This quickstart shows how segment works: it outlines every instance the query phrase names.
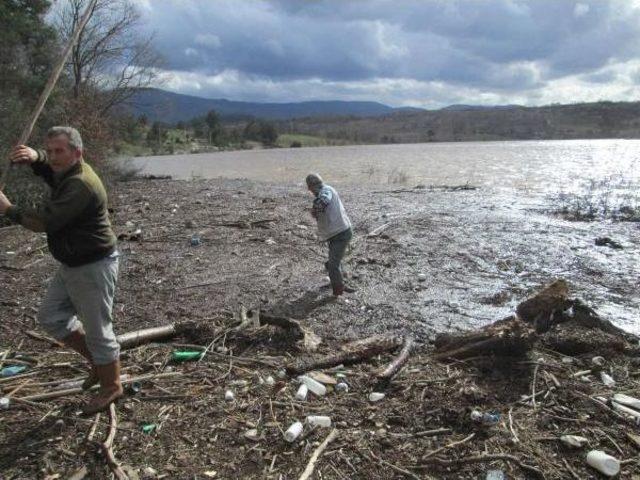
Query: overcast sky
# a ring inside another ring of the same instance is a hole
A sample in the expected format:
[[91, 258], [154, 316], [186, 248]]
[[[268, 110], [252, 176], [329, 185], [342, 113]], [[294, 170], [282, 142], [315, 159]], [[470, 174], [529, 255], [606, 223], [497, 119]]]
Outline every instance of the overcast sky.
[[147, 30], [155, 33], [155, 45], [166, 61], [163, 89], [210, 98], [267, 102], [341, 99], [378, 101], [392, 106], [414, 106], [437, 108], [451, 104], [512, 104], [535, 105], [603, 100], [640, 100], [640, 0], [207, 0], [133, 0], [139, 5]]

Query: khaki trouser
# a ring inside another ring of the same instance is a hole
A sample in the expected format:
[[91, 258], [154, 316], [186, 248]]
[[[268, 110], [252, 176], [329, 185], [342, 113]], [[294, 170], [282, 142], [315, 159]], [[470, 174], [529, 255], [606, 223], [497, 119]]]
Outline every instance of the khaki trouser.
[[118, 272], [118, 259], [116, 254], [101, 260], [77, 267], [60, 266], [50, 282], [38, 314], [38, 320], [44, 330], [57, 340], [62, 340], [74, 331], [83, 327], [86, 334], [86, 342], [94, 363], [98, 365], [108, 364], [118, 359], [120, 348], [113, 330], [112, 311]]

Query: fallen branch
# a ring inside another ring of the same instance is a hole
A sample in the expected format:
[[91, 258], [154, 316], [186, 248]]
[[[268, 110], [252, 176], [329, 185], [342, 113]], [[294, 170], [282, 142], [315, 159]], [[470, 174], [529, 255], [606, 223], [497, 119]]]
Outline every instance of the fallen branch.
[[523, 463], [521, 460], [514, 456], [509, 454], [483, 454], [483, 455], [461, 458], [454, 460], [446, 460], [439, 458], [431, 458], [426, 460], [427, 465], [418, 465], [413, 468], [426, 469], [432, 468], [432, 464], [437, 464], [443, 466], [453, 466], [471, 463], [479, 463], [490, 462], [498, 460], [509, 461], [514, 463], [524, 470], [532, 473], [543, 479], [545, 479], [544, 473], [537, 468]]
[[105, 457], [107, 464], [117, 480], [129, 480], [129, 477], [124, 472], [116, 460], [112, 449], [115, 436], [117, 429], [117, 417], [115, 409], [115, 404], [111, 403], [109, 407], [109, 416], [110, 422], [109, 431], [106, 439], [101, 445], [101, 449]]
[[465, 443], [469, 441], [475, 437], [475, 433], [473, 433], [461, 440], [454, 442], [448, 444], [438, 448], [424, 455], [422, 459], [423, 461], [443, 451]]
[[173, 323], [168, 325], [139, 330], [122, 334], [117, 337], [117, 340], [120, 345], [121, 349], [129, 349], [139, 345], [155, 341], [166, 340], [174, 337], [180, 333], [180, 325]]
[[314, 469], [319, 457], [324, 451], [329, 444], [336, 438], [338, 433], [337, 429], [333, 429], [325, 439], [318, 447], [313, 453], [303, 473], [299, 478], [299, 480], [306, 480], [312, 477]]
[[342, 346], [343, 351], [313, 360], [301, 361], [287, 366], [286, 369], [289, 374], [298, 374], [313, 370], [331, 367], [342, 364], [347, 365], [358, 363], [381, 353], [397, 349], [402, 343], [402, 338], [394, 335], [377, 335]]
[[56, 347], [63, 347], [63, 344], [52, 338], [43, 334], [41, 334], [32, 330], [27, 330], [29, 331], [25, 331], [25, 334], [30, 337], [39, 340], [47, 342]]
[[385, 384], [390, 382], [393, 377], [401, 370], [408, 360], [415, 342], [412, 337], [405, 337], [403, 347], [398, 356], [385, 368], [377, 373], [377, 377], [379, 381]]
[[[20, 398], [16, 398], [15, 400], [29, 401], [31, 402], [36, 401], [47, 400], [76, 394], [86, 392], [80, 387], [79, 387], [39, 394], [32, 395]], [[182, 375], [182, 372], [165, 372], [167, 373], [140, 375], [142, 376], [123, 379], [121, 379], [121, 383], [124, 385], [129, 383], [153, 379], [163, 378]], [[94, 390], [100, 388], [96, 385], [90, 390]]]

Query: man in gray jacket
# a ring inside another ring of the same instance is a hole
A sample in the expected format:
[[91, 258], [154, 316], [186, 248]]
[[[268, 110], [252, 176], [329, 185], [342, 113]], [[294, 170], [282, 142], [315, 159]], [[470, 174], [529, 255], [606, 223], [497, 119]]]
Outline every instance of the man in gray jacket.
[[318, 234], [319, 240], [328, 242], [329, 250], [329, 257], [325, 265], [328, 272], [334, 296], [338, 297], [345, 292], [345, 287], [341, 267], [341, 263], [349, 243], [352, 238], [352, 226], [337, 192], [333, 187], [326, 185], [318, 174], [313, 173], [306, 176], [306, 183], [309, 190], [315, 197], [313, 203], [311, 214], [317, 220]]

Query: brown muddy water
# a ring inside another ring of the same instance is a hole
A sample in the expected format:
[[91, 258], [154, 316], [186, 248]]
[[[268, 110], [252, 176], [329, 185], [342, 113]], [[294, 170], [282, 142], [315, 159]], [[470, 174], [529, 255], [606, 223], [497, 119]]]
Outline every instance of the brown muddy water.
[[[360, 146], [266, 150], [138, 158], [134, 161], [146, 173], [184, 179], [221, 178], [260, 190], [266, 195], [278, 194], [304, 206], [303, 177], [310, 171], [320, 172], [329, 183], [340, 186], [341, 194], [356, 228], [354, 261], [349, 262], [346, 269], [356, 274], [359, 290], [354, 299], [366, 330], [390, 327], [383, 324], [401, 316], [413, 331], [472, 328], [509, 314], [524, 296], [554, 278], [565, 277], [574, 287], [574, 294], [592, 304], [600, 314], [629, 331], [640, 334], [640, 224], [636, 222], [592, 221], [568, 221], [549, 212], [558, 208], [558, 194], [591, 192], [594, 203], [630, 196], [636, 199], [640, 177], [640, 140], [592, 140], [588, 141], [538, 141]], [[442, 188], [414, 190], [417, 184], [429, 186], [472, 184], [477, 190], [450, 191]], [[595, 246], [595, 238], [607, 236], [624, 245], [621, 250]], [[366, 233], [387, 223], [384, 240], [367, 241]], [[293, 272], [290, 281], [308, 282], [307, 272]], [[357, 319], [344, 327], [359, 330]]]

